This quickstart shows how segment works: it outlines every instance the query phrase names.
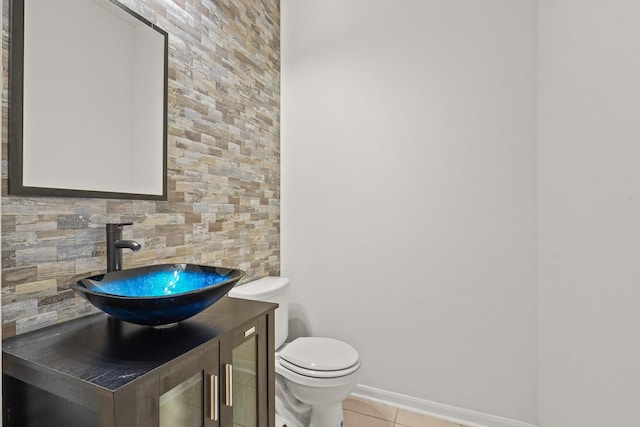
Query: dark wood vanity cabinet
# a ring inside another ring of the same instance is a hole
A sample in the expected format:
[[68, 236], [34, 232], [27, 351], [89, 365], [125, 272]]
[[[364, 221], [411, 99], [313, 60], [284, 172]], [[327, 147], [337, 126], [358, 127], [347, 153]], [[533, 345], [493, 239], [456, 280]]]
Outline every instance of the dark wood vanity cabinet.
[[225, 297], [213, 306], [196, 316], [173, 327], [158, 329], [125, 323], [100, 314], [72, 321], [8, 339], [3, 342], [3, 426], [126, 427], [224, 427], [228, 426], [271, 427], [275, 426], [274, 371], [274, 304]]

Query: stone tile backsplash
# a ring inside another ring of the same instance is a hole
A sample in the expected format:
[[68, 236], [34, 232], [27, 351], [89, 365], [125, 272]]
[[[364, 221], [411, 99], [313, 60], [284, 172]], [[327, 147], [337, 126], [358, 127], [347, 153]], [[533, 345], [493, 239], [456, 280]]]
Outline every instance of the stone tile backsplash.
[[91, 313], [96, 310], [68, 288], [75, 277], [105, 272], [105, 223], [131, 221], [135, 225], [125, 228], [124, 236], [141, 242], [142, 251], [124, 253], [125, 268], [157, 263], [181, 262], [238, 267], [247, 271], [249, 278], [280, 274], [280, 40], [279, 0], [122, 0], [124, 4], [169, 33], [168, 134], [168, 200], [164, 202], [126, 200], [32, 197], [15, 197], [7, 194], [7, 147], [8, 51], [10, 44], [8, 32], [8, 2], [4, 2], [3, 51], [4, 84], [2, 99], [3, 142], [2, 169], [2, 313], [3, 338]]

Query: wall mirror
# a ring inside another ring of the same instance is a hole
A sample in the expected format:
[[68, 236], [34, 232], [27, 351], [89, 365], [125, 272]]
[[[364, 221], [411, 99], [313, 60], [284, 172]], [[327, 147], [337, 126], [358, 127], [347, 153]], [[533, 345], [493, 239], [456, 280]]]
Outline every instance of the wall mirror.
[[11, 0], [9, 87], [9, 193], [14, 195], [118, 198], [166, 200], [166, 153], [168, 34], [115, 0]]

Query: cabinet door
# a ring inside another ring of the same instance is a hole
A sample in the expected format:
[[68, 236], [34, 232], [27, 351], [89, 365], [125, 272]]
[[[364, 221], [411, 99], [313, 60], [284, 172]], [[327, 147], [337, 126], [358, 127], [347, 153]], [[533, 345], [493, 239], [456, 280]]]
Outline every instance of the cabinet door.
[[170, 369], [161, 375], [160, 382], [159, 413], [159, 427], [215, 427], [219, 426], [220, 413], [219, 408], [219, 356], [219, 346], [217, 340], [207, 345], [203, 351], [197, 351], [172, 365]]
[[245, 325], [223, 339], [220, 344], [221, 374], [224, 383], [221, 389], [222, 400], [221, 413], [224, 427], [267, 427], [268, 423], [267, 404], [267, 378], [266, 371], [268, 367], [266, 356], [267, 343], [266, 338], [266, 321], [263, 317]]
[[115, 401], [116, 427], [219, 427], [220, 412], [219, 407], [219, 344], [217, 340], [205, 345], [204, 350], [199, 349], [181, 356], [160, 369], [156, 375], [151, 375], [143, 381], [136, 382], [117, 392]]
[[205, 348], [204, 356], [205, 390], [204, 389], [205, 405], [205, 427], [220, 427], [220, 383], [221, 385], [219, 370], [219, 343], [216, 341]]
[[203, 352], [197, 351], [181, 357], [160, 373], [160, 384], [158, 406], [158, 427], [173, 427], [177, 426], [190, 427], [204, 427], [204, 413], [205, 405], [204, 401], [205, 377]]

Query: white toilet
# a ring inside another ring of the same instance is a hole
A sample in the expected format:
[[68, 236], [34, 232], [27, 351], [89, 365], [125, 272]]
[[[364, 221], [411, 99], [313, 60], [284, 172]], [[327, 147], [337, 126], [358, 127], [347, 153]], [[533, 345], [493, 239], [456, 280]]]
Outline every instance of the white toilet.
[[[276, 380], [276, 388], [278, 392], [289, 394], [280, 399], [285, 402], [276, 402], [276, 408], [283, 408], [288, 401], [295, 412], [299, 412], [310, 406], [311, 410], [309, 423], [309, 427], [343, 427], [342, 401], [355, 389], [360, 362], [358, 352], [349, 345], [336, 339], [315, 337], [300, 337], [289, 343], [285, 343], [288, 333], [288, 305], [289, 301], [288, 290], [290, 282], [286, 277], [265, 277], [233, 288], [229, 293], [230, 297], [279, 303], [279, 307], [275, 312], [275, 338], [276, 356], [275, 360]], [[278, 418], [286, 418], [286, 414], [279, 414], [276, 409]], [[301, 419], [305, 419], [301, 414], [297, 414]], [[291, 403], [292, 398], [299, 402]]]

